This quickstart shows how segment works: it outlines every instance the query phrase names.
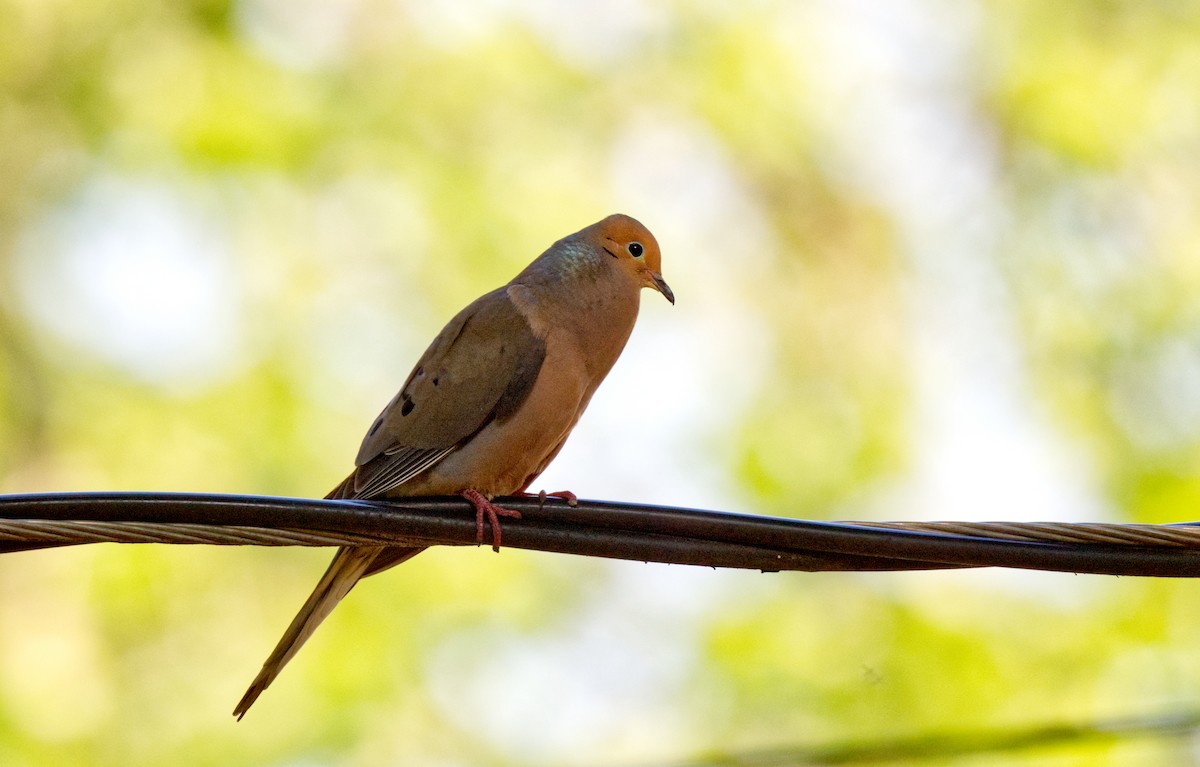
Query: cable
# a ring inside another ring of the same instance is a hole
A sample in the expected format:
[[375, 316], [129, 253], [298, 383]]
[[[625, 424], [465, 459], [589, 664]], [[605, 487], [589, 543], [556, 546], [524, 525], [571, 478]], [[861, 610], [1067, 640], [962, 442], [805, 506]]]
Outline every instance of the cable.
[[[1200, 527], [1194, 524], [1158, 525], [1078, 523], [820, 522], [681, 508], [581, 500], [576, 508], [554, 499], [544, 502], [526, 497], [497, 499], [502, 505], [521, 511], [524, 518], [503, 523], [505, 547], [644, 561], [775, 571], [918, 570], [991, 566], [1113, 575], [1192, 577], [1200, 576]], [[101, 542], [237, 545], [469, 545], [475, 543], [474, 510], [460, 498], [410, 498], [391, 501], [336, 501], [256, 496], [167, 493], [74, 493], [0, 496], [0, 552]]]

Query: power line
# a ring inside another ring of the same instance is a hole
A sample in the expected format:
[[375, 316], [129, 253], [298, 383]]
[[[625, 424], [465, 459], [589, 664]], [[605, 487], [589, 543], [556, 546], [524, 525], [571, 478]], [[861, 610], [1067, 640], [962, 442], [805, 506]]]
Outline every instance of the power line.
[[[776, 571], [887, 571], [982, 567], [1001, 567], [1115, 575], [1186, 577], [1200, 576], [1200, 526], [1084, 523], [822, 522], [681, 508], [582, 500], [574, 508], [559, 500], [500, 498], [500, 504], [521, 511], [524, 518], [504, 522], [505, 547], [642, 561]], [[469, 545], [475, 543], [474, 510], [460, 498], [412, 498], [389, 501], [337, 501], [256, 496], [167, 493], [73, 493], [0, 496], [0, 552], [102, 542], [240, 545]]]

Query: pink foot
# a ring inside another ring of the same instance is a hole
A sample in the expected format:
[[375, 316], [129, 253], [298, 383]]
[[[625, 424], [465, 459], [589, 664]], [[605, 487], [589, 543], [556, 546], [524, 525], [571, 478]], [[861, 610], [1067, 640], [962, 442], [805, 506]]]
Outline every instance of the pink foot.
[[475, 507], [477, 516], [476, 521], [477, 544], [481, 544], [483, 540], [483, 532], [485, 515], [491, 525], [493, 534], [493, 550], [498, 552], [501, 544], [501, 530], [499, 517], [521, 518], [520, 512], [498, 506], [476, 490], [470, 488], [461, 491], [460, 495], [466, 499]]
[[528, 497], [537, 497], [543, 505], [547, 497], [555, 497], [566, 501], [569, 506], [574, 507], [578, 506], [578, 498], [572, 491], [559, 491], [549, 492], [542, 490], [535, 494], [524, 491], [520, 492], [516, 495]]

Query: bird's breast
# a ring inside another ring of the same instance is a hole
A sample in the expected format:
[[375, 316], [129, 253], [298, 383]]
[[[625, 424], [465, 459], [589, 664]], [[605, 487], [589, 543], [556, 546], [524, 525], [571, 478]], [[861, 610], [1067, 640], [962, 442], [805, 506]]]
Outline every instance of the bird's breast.
[[562, 294], [552, 297], [518, 282], [505, 289], [510, 300], [527, 321], [534, 334], [545, 342], [545, 355], [541, 369], [526, 399], [513, 413], [490, 422], [423, 476], [405, 487], [405, 494], [452, 494], [469, 487], [488, 495], [507, 495], [520, 491], [536, 477], [556, 454], [579, 419], [595, 391], [618, 358], [631, 333], [638, 311], [638, 289], [619, 281], [592, 285], [587, 290], [570, 294], [572, 300], [562, 300]]

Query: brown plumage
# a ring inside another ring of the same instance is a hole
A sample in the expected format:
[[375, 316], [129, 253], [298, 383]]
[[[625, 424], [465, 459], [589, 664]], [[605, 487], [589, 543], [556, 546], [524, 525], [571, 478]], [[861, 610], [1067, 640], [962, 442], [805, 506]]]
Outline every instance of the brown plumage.
[[[651, 287], [674, 303], [674, 296], [661, 275], [660, 252], [654, 236], [635, 219], [618, 213], [558, 241], [506, 285], [480, 297], [452, 319], [429, 346], [399, 392], [370, 427], [356, 459], [356, 470], [326, 497], [345, 499], [461, 494], [476, 505], [480, 535], [485, 517], [492, 522], [494, 547], [500, 546], [498, 516], [520, 516], [489, 502], [492, 497], [523, 492], [558, 453], [599, 385], [625, 346], [638, 314], [641, 287]], [[233, 712], [240, 719], [305, 641], [359, 579], [401, 563], [420, 552], [421, 548], [376, 546], [342, 547]]]

